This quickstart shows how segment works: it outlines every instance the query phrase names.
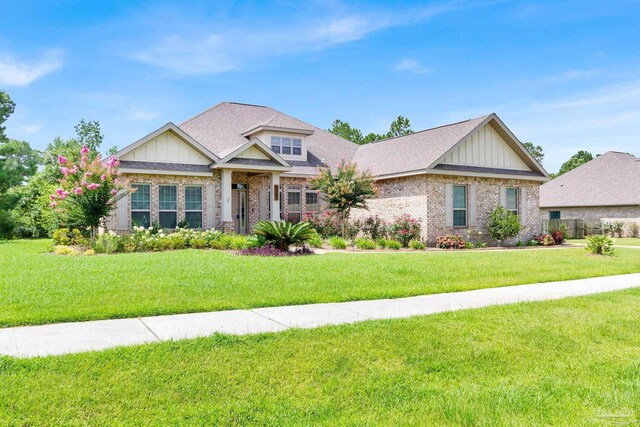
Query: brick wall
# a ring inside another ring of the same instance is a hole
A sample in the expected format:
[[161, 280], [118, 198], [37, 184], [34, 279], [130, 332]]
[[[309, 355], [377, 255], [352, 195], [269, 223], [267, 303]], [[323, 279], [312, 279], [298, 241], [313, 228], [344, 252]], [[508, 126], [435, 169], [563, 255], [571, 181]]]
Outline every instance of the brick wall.
[[[207, 196], [204, 186], [213, 182], [214, 186], [215, 199], [214, 220], [215, 228], [220, 228], [221, 220], [220, 171], [213, 171], [212, 177], [202, 177], [171, 175], [124, 174], [121, 179], [131, 184], [138, 183], [151, 185], [151, 221], [158, 221], [158, 185], [177, 185], [178, 207], [178, 221], [184, 220], [184, 185], [199, 185], [203, 186], [203, 224], [206, 224], [208, 212], [206, 211], [207, 201]], [[117, 231], [117, 209], [114, 209], [105, 221], [107, 229]], [[130, 219], [130, 202], [127, 209], [127, 215]]]
[[[541, 219], [538, 206], [539, 200], [539, 186], [537, 182], [503, 179], [426, 175], [383, 180], [377, 182], [380, 192], [379, 197], [368, 202], [369, 210], [354, 210], [352, 218], [361, 218], [372, 215], [377, 215], [386, 220], [390, 221], [405, 213], [421, 221], [422, 229], [422, 238], [432, 244], [438, 236], [454, 233], [462, 235], [465, 239], [473, 241], [489, 241], [486, 226], [490, 212], [500, 203], [500, 186], [526, 187], [526, 205], [519, 208], [526, 210], [526, 220], [519, 235], [507, 243], [512, 244], [519, 240], [528, 240], [539, 232]], [[477, 184], [477, 226], [461, 228], [447, 227], [445, 223], [445, 188], [447, 184], [468, 185], [472, 183]]]

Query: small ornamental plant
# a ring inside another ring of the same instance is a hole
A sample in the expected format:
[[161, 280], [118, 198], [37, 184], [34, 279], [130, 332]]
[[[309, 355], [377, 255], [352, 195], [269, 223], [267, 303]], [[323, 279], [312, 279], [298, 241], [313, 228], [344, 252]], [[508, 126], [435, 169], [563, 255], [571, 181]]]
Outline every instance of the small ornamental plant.
[[436, 238], [436, 247], [443, 249], [464, 249], [466, 243], [463, 238], [459, 235], [446, 235], [444, 236], [440, 236]]
[[403, 247], [408, 247], [410, 241], [415, 240], [420, 238], [421, 230], [421, 226], [419, 220], [414, 218], [407, 214], [403, 214], [395, 219], [393, 223], [388, 226], [388, 234], [391, 239], [399, 241]]
[[498, 242], [500, 246], [504, 240], [517, 236], [520, 231], [521, 226], [519, 217], [508, 211], [502, 206], [497, 206], [490, 214], [487, 226], [489, 235]]
[[90, 150], [84, 144], [80, 152], [81, 160], [77, 165], [63, 156], [58, 156], [59, 169], [63, 176], [59, 181], [59, 186], [51, 196], [50, 206], [60, 212], [68, 212], [73, 211], [79, 214], [82, 221], [91, 231], [91, 236], [95, 237], [98, 228], [103, 220], [114, 207], [117, 201], [126, 195], [129, 191], [125, 186], [117, 181], [119, 174], [118, 170], [119, 160], [112, 155], [104, 164], [98, 154], [94, 160], [89, 160]]

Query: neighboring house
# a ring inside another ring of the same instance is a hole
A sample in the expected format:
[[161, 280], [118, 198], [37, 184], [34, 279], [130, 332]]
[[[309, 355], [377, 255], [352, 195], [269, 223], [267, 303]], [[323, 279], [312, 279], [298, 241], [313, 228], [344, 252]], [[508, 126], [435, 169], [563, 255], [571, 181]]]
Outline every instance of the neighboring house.
[[519, 215], [523, 224], [522, 236], [529, 237], [539, 231], [540, 219], [538, 204], [540, 184], [548, 179], [548, 175], [495, 114], [422, 131], [361, 146], [268, 107], [228, 102], [223, 102], [178, 125], [170, 123], [128, 146], [115, 155], [122, 160], [120, 170], [136, 191], [120, 201], [107, 223], [109, 228], [122, 232], [130, 230], [132, 223], [147, 226], [157, 219], [163, 227], [172, 228], [185, 218], [191, 227], [214, 228], [248, 234], [259, 219], [285, 219], [296, 222], [323, 209], [323, 203], [318, 193], [309, 188], [308, 179], [317, 176], [322, 167], [334, 168], [343, 160], [356, 162], [361, 169], [368, 169], [375, 175], [380, 191], [379, 198], [370, 201], [370, 212], [355, 212], [354, 216], [375, 215], [390, 220], [405, 212], [422, 221], [423, 238], [433, 241], [436, 236], [449, 233], [468, 234], [483, 230], [490, 211], [500, 203]]
[[550, 219], [574, 219], [633, 222], [640, 222], [640, 160], [631, 154], [618, 152], [610, 151], [548, 182], [541, 187], [540, 194], [540, 205], [543, 216]]

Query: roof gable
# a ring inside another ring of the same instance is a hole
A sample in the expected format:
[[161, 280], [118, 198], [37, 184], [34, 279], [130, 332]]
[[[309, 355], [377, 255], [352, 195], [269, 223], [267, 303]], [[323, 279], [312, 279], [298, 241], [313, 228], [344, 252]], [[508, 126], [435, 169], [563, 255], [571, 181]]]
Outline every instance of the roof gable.
[[216, 168], [221, 168], [233, 166], [243, 168], [248, 168], [251, 166], [271, 166], [275, 167], [279, 170], [290, 170], [292, 166], [274, 152], [257, 138], [254, 138], [232, 149], [213, 167]]
[[174, 124], [170, 122], [153, 132], [149, 134], [119, 151], [115, 155], [118, 159], [133, 161], [141, 161], [175, 163], [198, 164], [209, 164], [220, 159], [217, 156], [202, 145], [181, 129]]

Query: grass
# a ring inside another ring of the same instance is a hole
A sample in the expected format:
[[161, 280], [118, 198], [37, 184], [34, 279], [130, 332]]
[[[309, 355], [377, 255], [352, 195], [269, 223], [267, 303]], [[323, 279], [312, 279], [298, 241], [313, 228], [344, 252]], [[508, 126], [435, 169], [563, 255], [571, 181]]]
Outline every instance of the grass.
[[593, 257], [580, 248], [473, 252], [446, 252], [405, 254], [329, 254], [305, 257], [270, 258], [238, 256], [229, 252], [202, 250], [73, 257], [50, 254], [51, 242], [42, 241], [8, 241], [0, 244], [0, 327], [94, 319], [113, 318], [297, 304], [387, 298], [460, 291], [482, 288], [582, 278], [640, 271], [640, 251], [632, 249], [617, 249], [615, 257]]
[[[629, 246], [640, 246], [640, 238], [634, 238], [628, 237], [630, 238], [612, 238], [614, 245]], [[566, 241], [567, 243], [572, 244], [587, 244], [587, 239], [571, 239]]]
[[0, 424], [23, 425], [494, 425], [614, 425], [636, 425], [640, 418], [640, 289], [584, 297], [463, 311], [398, 320], [364, 322], [359, 324], [245, 337], [217, 336], [201, 339], [110, 350], [102, 352], [30, 360], [0, 359]]

